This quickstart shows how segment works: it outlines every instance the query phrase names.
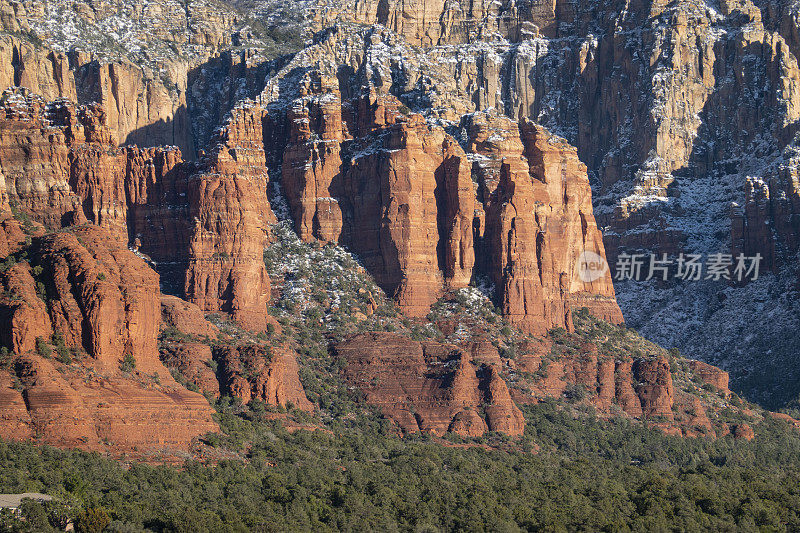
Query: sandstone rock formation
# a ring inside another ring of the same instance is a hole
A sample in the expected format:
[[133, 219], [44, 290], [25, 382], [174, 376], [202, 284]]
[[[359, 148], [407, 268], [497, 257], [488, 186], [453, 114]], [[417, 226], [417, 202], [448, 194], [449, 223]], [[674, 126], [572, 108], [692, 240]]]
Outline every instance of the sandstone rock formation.
[[216, 338], [219, 332], [218, 328], [206, 320], [204, 313], [199, 307], [195, 305], [173, 296], [162, 295], [160, 300], [161, 308], [162, 326], [174, 328], [181, 332], [199, 337], [206, 337], [210, 339]]
[[[369, 333], [356, 336], [335, 347], [336, 353], [346, 359], [345, 378], [365, 394], [367, 403], [376, 405], [405, 432], [429, 432], [440, 436], [449, 430], [467, 436], [479, 436], [488, 430], [514, 435], [522, 435], [525, 425], [521, 412], [512, 400], [505, 382], [493, 366], [475, 365], [469, 355], [455, 346], [427, 342], [419, 343], [401, 335], [386, 333]], [[483, 416], [478, 412], [485, 409]]]
[[[194, 437], [219, 429], [211, 419], [211, 408], [202, 396], [179, 387], [164, 388], [148, 387], [137, 381], [119, 376], [87, 379], [86, 371], [78, 367], [69, 367], [62, 373], [51, 360], [33, 355], [23, 355], [18, 360], [13, 373], [20, 384], [25, 401], [22, 406], [6, 393], [1, 404], [3, 415], [19, 426], [21, 432], [8, 435], [15, 439], [24, 439], [29, 436], [41, 442], [56, 446], [122, 453], [173, 453], [178, 450], [186, 450]], [[8, 373], [0, 370], [0, 381], [8, 382]]]
[[189, 201], [192, 224], [188, 255], [189, 267], [186, 275], [185, 292], [188, 299], [208, 311], [222, 310], [231, 314], [246, 327], [253, 330], [264, 330], [267, 326], [266, 306], [270, 296], [270, 281], [263, 262], [263, 253], [268, 241], [268, 224], [275, 221], [267, 196], [268, 177], [263, 144], [262, 123], [263, 113], [259, 107], [241, 106], [234, 110], [232, 118], [216, 139], [216, 148], [203, 163], [202, 171], [191, 177], [189, 188]]
[[[316, 19], [319, 29], [328, 28], [315, 43], [348, 69], [366, 74], [410, 107], [441, 123], [456, 124], [462, 115], [492, 108], [513, 119], [529, 118], [569, 140], [593, 179], [595, 212], [612, 266], [620, 252], [667, 254], [674, 259], [681, 253], [762, 255], [776, 293], [796, 290], [796, 209], [792, 209], [791, 156], [784, 158], [783, 149], [796, 150], [797, 121], [800, 116], [800, 82], [797, 5], [779, 2], [706, 2], [604, 3], [583, 0], [565, 3], [430, 1], [426, 2], [333, 0], [321, 3]], [[777, 399], [779, 387], [760, 385], [792, 371], [796, 343], [784, 342], [772, 347], [770, 367], [778, 365], [781, 372], [761, 372], [766, 339], [798, 327], [796, 297], [787, 298], [777, 306], [781, 324], [763, 315], [751, 341], [748, 333], [755, 311], [740, 313], [743, 301], [752, 301], [754, 288], [735, 292], [719, 306], [718, 294], [728, 283], [724, 281], [695, 290], [681, 285], [618, 284], [623, 310], [632, 325], [663, 344], [675, 343], [683, 352], [721, 364], [764, 401], [786, 401], [798, 394], [795, 386]], [[355, 33], [344, 21], [382, 25], [363, 30], [363, 47], [343, 43]], [[650, 311], [666, 302], [675, 302], [657, 315]], [[320, 57], [307, 50], [308, 65]], [[710, 327], [693, 328], [696, 322]]]
[[261, 400], [268, 405], [286, 407], [290, 405], [305, 411], [313, 412], [313, 405], [308, 401], [298, 376], [298, 366], [294, 354], [286, 349], [275, 349], [254, 345], [222, 346], [216, 356], [220, 369], [223, 385], [226, 391], [246, 404], [253, 399]]
[[164, 288], [187, 297], [207, 310], [225, 310], [253, 329], [265, 329], [269, 282], [261, 259], [267, 240], [267, 224], [274, 220], [266, 197], [267, 177], [261, 132], [261, 117], [257, 111], [239, 108], [240, 123], [234, 122], [220, 134], [220, 148], [198, 166], [184, 162], [180, 151], [174, 148], [117, 147], [106, 125], [107, 117], [100, 107], [79, 107], [65, 101], [49, 103], [24, 91], [7, 92], [3, 109], [6, 118], [0, 126], [0, 170], [6, 178], [8, 201], [27, 217], [50, 231], [86, 221], [109, 230], [114, 240], [148, 256], [164, 277]]
[[[662, 416], [670, 420], [673, 416], [672, 410], [675, 395], [669, 365], [663, 360], [634, 359], [630, 356], [616, 359], [600, 354], [596, 345], [586, 344], [577, 356], [541, 362], [541, 356], [537, 357], [538, 362], [535, 367], [518, 368], [524, 372], [534, 372], [536, 377], [530, 381], [530, 396], [517, 394], [515, 398], [521, 402], [529, 402], [537, 399], [567, 397], [579, 398], [584, 395], [600, 412], [610, 412], [612, 405], [616, 405], [625, 413], [636, 418]], [[531, 356], [522, 355], [523, 360], [531, 361]]]
[[[0, 27], [7, 35], [0, 35], [0, 87], [23, 86], [49, 100], [64, 98], [80, 103], [97, 102], [108, 116], [109, 128], [121, 143], [144, 146], [175, 145], [191, 159], [195, 153], [195, 128], [205, 143], [209, 125], [198, 116], [191, 118], [188, 109], [194, 106], [193, 95], [211, 81], [197, 75], [197, 71], [224, 48], [254, 40], [237, 31], [245, 17], [226, 6], [204, 1], [184, 6], [174, 2], [158, 1], [143, 5], [114, 1], [98, 5], [87, 3], [73, 5], [59, 1], [39, 3], [4, 1], [0, 4]], [[108, 32], [115, 32], [116, 42], [109, 47]]]
[[729, 374], [718, 368], [701, 361], [689, 361], [689, 367], [696, 376], [705, 383], [712, 386], [726, 396], [731, 394], [729, 387]]
[[[626, 248], [675, 253], [722, 241], [735, 252], [762, 253], [769, 268], [778, 273], [797, 248], [797, 167], [791, 141], [800, 112], [796, 8], [781, 5], [762, 10], [751, 2], [722, 2], [718, 10], [700, 2], [609, 4], [504, 2], [319, 0], [313, 20], [319, 30], [299, 54], [273, 61], [246, 46], [241, 17], [218, 3], [79, 4], [65, 16], [82, 21], [80, 37], [65, 35], [53, 21], [62, 2], [0, 2], [0, 83], [29, 88], [5, 91], [0, 99], [0, 254], [3, 258], [0, 342], [14, 353], [14, 367], [0, 372], [0, 416], [21, 435], [91, 448], [104, 439], [139, 447], [167, 425], [166, 410], [180, 430], [163, 444], [185, 446], [192, 436], [214, 427], [202, 399], [179, 388], [158, 358], [159, 318], [188, 338], [162, 341], [162, 359], [201, 390], [310, 411], [291, 348], [236, 342], [210, 347], [218, 332], [203, 313], [223, 311], [252, 333], [268, 331], [271, 286], [262, 256], [284, 198], [302, 240], [344, 244], [407, 314], [421, 319], [445, 291], [488, 281], [501, 314], [525, 333], [541, 335], [555, 327], [572, 330], [572, 311], [580, 307], [614, 323], [622, 320], [608, 270], [589, 280], [580, 277], [580, 253], [615, 256]], [[461, 344], [419, 343], [398, 335], [365, 333], [335, 348], [349, 363], [344, 376], [405, 430], [480, 436], [488, 430], [520, 435], [525, 424], [515, 402], [584, 396], [604, 414], [618, 407], [630, 416], [659, 421], [664, 430], [700, 435], [714, 430], [703, 403], [674, 384], [669, 362], [661, 356], [609, 356], [591, 342], [565, 357], [550, 357], [551, 341], [529, 339], [518, 360], [501, 356], [488, 340]], [[116, 20], [134, 21], [116, 53], [92, 49], [92, 31]], [[54, 338], [88, 356], [73, 368], [33, 353]], [[729, 396], [727, 374], [697, 362], [690, 365], [698, 378]], [[742, 152], [755, 154], [754, 175], [745, 183], [733, 168]], [[58, 438], [54, 431], [72, 409], [76, 413]], [[136, 360], [133, 377], [119, 367]], [[101, 409], [110, 402], [116, 423]], [[525, 374], [526, 390], [511, 378]]]
[[[282, 155], [281, 181], [301, 239], [339, 242], [356, 252], [382, 288], [396, 297], [402, 308], [412, 316], [424, 316], [445, 287], [460, 288], [481, 275], [489, 277], [498, 288], [497, 298], [506, 316], [529, 332], [543, 333], [553, 326], [569, 327], [570, 308], [580, 304], [613, 321], [621, 321], [608, 271], [590, 283], [581, 282], [577, 268], [582, 251], [604, 254], [601, 235], [594, 222], [586, 170], [574, 149], [531, 122], [516, 123], [496, 115], [476, 114], [464, 118], [467, 151], [440, 127], [425, 122], [420, 115], [407, 113], [396, 98], [368, 80], [352, 100], [342, 100], [341, 94], [354, 91], [321, 70], [303, 75], [296, 97], [286, 105], [287, 144], [273, 145], [270, 150]], [[273, 92], [269, 85], [261, 98], [266, 101]]]
[[[28, 436], [53, 445], [122, 451], [154, 451], [161, 448], [186, 449], [193, 437], [218, 428], [211, 418], [212, 410], [203, 397], [181, 388], [160, 362], [156, 342], [160, 322], [158, 276], [146, 263], [114, 239], [107, 230], [93, 225], [84, 225], [35, 238], [31, 249], [33, 268], [26, 262], [17, 263], [4, 272], [0, 313], [4, 318], [0, 335], [3, 346], [13, 352], [11, 370], [2, 370], [4, 389], [1, 410], [11, 426], [29, 427], [14, 438]], [[5, 389], [17, 382], [25, 402], [20, 406], [16, 393]], [[59, 359], [54, 363], [51, 336]]]

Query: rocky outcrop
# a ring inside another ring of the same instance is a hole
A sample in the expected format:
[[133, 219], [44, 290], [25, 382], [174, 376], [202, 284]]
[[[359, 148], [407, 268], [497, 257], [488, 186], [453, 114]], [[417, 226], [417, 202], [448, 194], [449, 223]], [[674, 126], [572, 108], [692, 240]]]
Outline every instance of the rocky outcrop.
[[313, 406], [306, 396], [298, 375], [298, 365], [294, 354], [286, 348], [273, 348], [255, 345], [222, 346], [214, 356], [219, 365], [219, 372], [224, 390], [246, 404], [255, 399], [263, 401], [267, 405], [284, 407], [291, 406], [309, 412], [313, 411]]
[[42, 237], [35, 244], [37, 257], [35, 261], [42, 271], [41, 276], [50, 317], [56, 330], [62, 333], [67, 346], [82, 347], [92, 357], [97, 368], [105, 372], [113, 372], [127, 356], [135, 359], [137, 368], [143, 372], [150, 374], [164, 371], [157, 358], [156, 340], [160, 319], [158, 275], [129, 250], [110, 239], [108, 233], [94, 226], [89, 225]]
[[731, 395], [729, 387], [729, 374], [726, 372], [716, 367], [700, 361], [691, 360], [688, 364], [693, 374], [703, 382], [714, 387], [718, 391], [727, 397]]
[[60, 52], [41, 47], [19, 38], [1, 36], [0, 41], [0, 87], [22, 86], [50, 101], [62, 98], [72, 101], [97, 102], [107, 115], [110, 131], [122, 142], [146, 146], [175, 145], [190, 156], [195, 151], [187, 110], [186, 91], [188, 65], [172, 64], [168, 75], [175, 85], [167, 84], [154, 72], [143, 69], [127, 61], [101, 62], [93, 54], [77, 52]]
[[162, 324], [165, 327], [169, 327], [174, 328], [183, 333], [193, 335], [199, 337], [207, 337], [210, 339], [214, 339], [218, 336], [219, 332], [218, 328], [208, 321], [207, 321], [203, 312], [199, 307], [174, 296], [162, 295], [160, 299]]
[[24, 353], [35, 349], [37, 339], [49, 339], [53, 331], [46, 304], [41, 298], [43, 294], [37, 292], [37, 284], [32, 275], [32, 271], [28, 263], [18, 263], [2, 274], [3, 297], [0, 301], [0, 315], [3, 319], [3, 325], [0, 334], [3, 346], [16, 353]]
[[731, 239], [733, 256], [743, 254], [747, 257], [753, 257], [759, 253], [763, 259], [760, 265], [762, 271], [778, 271], [780, 267], [793, 264], [794, 255], [800, 248], [800, 149], [795, 144], [786, 148], [777, 162], [766, 169], [768, 173], [765, 177], [749, 176], [746, 183], [744, 205], [734, 203], [731, 207]]
[[212, 410], [203, 397], [180, 388], [159, 360], [156, 342], [160, 322], [158, 276], [144, 261], [115, 240], [106, 229], [87, 224], [35, 238], [30, 252], [33, 268], [26, 262], [17, 263], [2, 274], [4, 292], [0, 304], [3, 317], [0, 339], [4, 347], [12, 351], [12, 372], [2, 383], [18, 382], [26, 410], [24, 417], [13, 392], [3, 392], [3, 416], [14, 420], [16, 425], [30, 427], [31, 436], [53, 445], [99, 449], [109, 446], [115, 451], [154, 450], [164, 447], [186, 449], [194, 436], [217, 429], [211, 418]]
[[[314, 72], [306, 81], [309, 86], [300, 91], [311, 93], [294, 101], [287, 115], [289, 134], [283, 157], [282, 182], [300, 238], [343, 243], [363, 258], [365, 266], [384, 290], [395, 296], [406, 312], [415, 316], [425, 315], [442, 293], [443, 285], [460, 287], [469, 284], [474, 258], [472, 246], [472, 217], [474, 209], [474, 192], [465, 153], [441, 128], [430, 128], [419, 115], [405, 116], [400, 111], [400, 103], [393, 96], [371, 93], [352, 102], [352, 112], [341, 100], [337, 81]], [[343, 112], [349, 113], [343, 122]]]
[[521, 435], [525, 426], [522, 414], [511, 398], [507, 385], [497, 370], [493, 366], [475, 364], [468, 353], [455, 346], [427, 342], [419, 343], [401, 335], [386, 333], [370, 333], [358, 335], [335, 347], [336, 353], [347, 360], [344, 378], [365, 395], [365, 402], [377, 406], [405, 432], [429, 432], [440, 436], [449, 430], [467, 436], [481, 436], [487, 429], [513, 435]]
[[213, 368], [215, 364], [210, 346], [201, 342], [186, 341], [180, 342], [165, 341], [160, 342], [160, 357], [163, 364], [169, 369], [177, 373], [178, 377], [185, 382], [190, 389], [200, 391], [205, 395], [219, 398], [221, 393], [219, 380]]
[[637, 383], [635, 390], [641, 402], [642, 414], [646, 417], [662, 417], [668, 420], [673, 418], [672, 406], [674, 399], [674, 387], [669, 362], [665, 359], [660, 358], [652, 360], [639, 359], [634, 362], [632, 369], [634, 377]]
[[86, 221], [107, 229], [115, 241], [148, 256], [163, 275], [165, 291], [186, 295], [207, 310], [225, 310], [253, 329], [265, 328], [269, 281], [261, 260], [267, 237], [267, 223], [274, 221], [266, 196], [267, 177], [262, 140], [260, 114], [240, 109], [240, 120], [221, 133], [219, 149], [203, 162], [202, 172], [195, 173], [196, 166], [184, 162], [180, 151], [174, 148], [117, 147], [106, 125], [107, 117], [100, 107], [78, 107], [64, 101], [50, 103], [21, 91], [9, 92], [3, 108], [7, 118], [0, 126], [0, 168], [6, 179], [9, 200], [23, 215], [51, 230]]
[[353, 0], [349, 2], [323, 2], [318, 15], [322, 22], [329, 24], [336, 20], [351, 20], [368, 24], [380, 24], [403, 36], [411, 44], [422, 47], [466, 43], [495, 33], [517, 40], [522, 37], [533, 37], [542, 34], [553, 38], [558, 30], [558, 22], [562, 20], [566, 22], [574, 17], [573, 7], [554, 2], [542, 4], [509, 3], [435, 0], [424, 2], [410, 2], [406, 0], [391, 0], [383, 2], [364, 0]]
[[38, 96], [22, 91], [6, 91], [2, 108], [5, 118], [0, 125], [0, 170], [4, 174], [8, 201], [27, 218], [51, 230], [87, 221], [107, 229], [119, 243], [129, 245], [151, 256], [154, 261], [168, 265], [179, 261], [188, 244], [187, 211], [187, 177], [192, 167], [183, 163], [181, 152], [174, 148], [116, 148], [115, 139], [106, 125], [108, 117], [99, 106], [76, 106], [66, 101], [46, 102]]
[[476, 114], [468, 117], [465, 124], [471, 148], [481, 159], [475, 163], [481, 180], [482, 204], [485, 210], [485, 228], [479, 235], [484, 245], [482, 256], [489, 260], [485, 266], [498, 289], [502, 312], [515, 324], [527, 331], [541, 334], [553, 326], [570, 327], [570, 313], [574, 303], [579, 302], [601, 317], [618, 323], [623, 318], [614, 302], [614, 291], [608, 269], [595, 278], [582, 275], [580, 257], [585, 252], [605, 257], [601, 235], [594, 222], [591, 204], [591, 194], [584, 165], [578, 160], [575, 150], [540, 126], [524, 120], [519, 126], [509, 119], [487, 114]]
[[[531, 122], [518, 123], [496, 115], [478, 114], [467, 117], [462, 125], [468, 136], [466, 153], [454, 137], [415, 114], [406, 114], [398, 99], [368, 84], [357, 98], [342, 101], [342, 91], [352, 91], [318, 70], [303, 76], [298, 94], [287, 110], [288, 144], [270, 147], [282, 155], [282, 182], [300, 238], [342, 243], [359, 255], [380, 286], [395, 297], [406, 313], [422, 317], [446, 288], [461, 288], [480, 275], [491, 277], [498, 289], [497, 299], [506, 317], [528, 332], [543, 333], [553, 326], [569, 327], [570, 308], [584, 305], [605, 319], [620, 321], [622, 317], [615, 303], [609, 272], [585, 283], [579, 277], [579, 255], [585, 251], [604, 256], [602, 237], [594, 222], [586, 170], [572, 147]], [[476, 256], [486, 259], [476, 264]]]
[[745, 423], [733, 425], [732, 432], [735, 438], [740, 439], [744, 439], [750, 441], [755, 438], [755, 433], [753, 429]]
[[[586, 343], [576, 356], [553, 359], [549, 357], [542, 362], [541, 356], [536, 356], [537, 364], [532, 366], [515, 365], [519, 370], [528, 374], [523, 376], [530, 390], [529, 395], [517, 393], [514, 398], [523, 403], [546, 398], [566, 398], [574, 400], [587, 400], [601, 412], [610, 413], [616, 405], [626, 414], [635, 418], [650, 418], [663, 416], [669, 420], [673, 418], [672, 408], [675, 401], [675, 392], [668, 364], [662, 360], [635, 359], [629, 356], [613, 358], [600, 354], [594, 344]], [[530, 362], [534, 356], [522, 354], [519, 359]]]
[[[187, 157], [194, 158], [195, 146], [192, 123], [189, 116], [193, 92], [208, 84], [196, 72], [206, 61], [237, 40], [237, 47], [253, 40], [235, 30], [242, 22], [242, 17], [224, 5], [202, 1], [183, 6], [174, 2], [157, 1], [142, 5], [113, 1], [100, 4], [84, 3], [73, 5], [58, 1], [43, 3], [12, 2], [4, 0], [1, 5], [0, 38], [0, 87], [18, 86], [25, 87], [49, 100], [62, 98], [81, 103], [97, 102], [108, 116], [109, 128], [121, 143], [148, 147], [162, 145], [178, 146]], [[113, 31], [115, 42], [110, 47], [108, 34]], [[205, 90], [208, 96], [216, 92]]]
[[31, 419], [22, 392], [22, 384], [8, 372], [0, 370], [0, 422], [0, 438], [8, 440], [27, 440], [32, 438], [34, 434]]
[[[15, 439], [35, 438], [39, 442], [56, 446], [122, 453], [151, 454], [162, 452], [167, 454], [186, 449], [196, 436], [219, 429], [211, 419], [212, 409], [201, 395], [176, 387], [169, 388], [150, 386], [120, 376], [88, 379], [86, 373], [78, 367], [62, 367], [48, 359], [31, 355], [24, 355], [18, 359], [14, 371], [24, 402], [23, 407], [5, 391], [2, 406], [3, 416], [11, 419], [22, 430], [10, 436]], [[0, 371], [0, 382], [7, 383], [9, 378], [7, 373]]]
[[258, 106], [241, 106], [234, 110], [231, 118], [216, 140], [216, 148], [202, 163], [204, 169], [191, 177], [189, 185], [190, 216], [193, 222], [188, 251], [189, 266], [186, 274], [185, 289], [186, 298], [207, 311], [225, 311], [250, 330], [265, 330], [268, 322], [266, 309], [270, 294], [270, 281], [264, 265], [263, 254], [268, 241], [268, 224], [275, 221], [267, 196], [268, 176], [263, 142], [262, 121], [264, 113]]
[[63, 217], [80, 205], [80, 200], [70, 188], [70, 149], [67, 143], [69, 124], [73, 119], [77, 121], [76, 113], [58, 113], [66, 118], [60, 127], [51, 127], [50, 117], [56, 118], [56, 106], [48, 106], [42, 98], [29, 95], [21, 91], [4, 92], [0, 128], [0, 171], [4, 174], [8, 201], [18, 210], [47, 227], [61, 227]]

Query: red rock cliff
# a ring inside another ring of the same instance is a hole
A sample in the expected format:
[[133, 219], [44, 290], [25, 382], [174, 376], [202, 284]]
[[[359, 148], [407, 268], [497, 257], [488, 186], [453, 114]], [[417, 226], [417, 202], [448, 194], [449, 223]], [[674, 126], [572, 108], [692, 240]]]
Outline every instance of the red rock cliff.
[[604, 256], [602, 237], [594, 221], [586, 168], [578, 159], [576, 150], [531, 122], [518, 123], [495, 115], [477, 114], [466, 118], [464, 126], [470, 134], [468, 152], [440, 127], [428, 124], [417, 114], [403, 114], [396, 98], [371, 88], [354, 99], [342, 102], [338, 80], [314, 72], [305, 77], [298, 96], [287, 110], [288, 144], [271, 148], [283, 151], [282, 182], [301, 239], [341, 242], [357, 253], [382, 288], [395, 296], [406, 313], [422, 317], [446, 288], [464, 287], [478, 275], [487, 275], [495, 282], [503, 313], [526, 331], [542, 333], [554, 326], [569, 327], [569, 309], [585, 305], [600, 317], [621, 322], [608, 270], [597, 280], [583, 282], [578, 274], [579, 255], [586, 250]]
[[266, 309], [270, 294], [270, 281], [264, 265], [263, 253], [268, 241], [268, 225], [275, 221], [267, 196], [268, 177], [264, 150], [262, 126], [263, 112], [258, 106], [242, 106], [233, 110], [231, 118], [215, 139], [216, 147], [202, 164], [202, 170], [189, 179], [189, 201], [192, 224], [188, 255], [189, 263], [185, 284], [185, 292], [188, 299], [208, 311], [224, 311], [230, 313], [248, 329], [263, 330], [267, 324]]

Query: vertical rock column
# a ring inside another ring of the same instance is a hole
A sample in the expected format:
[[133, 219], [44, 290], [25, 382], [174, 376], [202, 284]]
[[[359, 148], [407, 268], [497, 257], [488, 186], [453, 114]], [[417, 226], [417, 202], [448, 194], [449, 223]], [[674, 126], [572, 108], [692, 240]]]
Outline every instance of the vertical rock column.
[[207, 311], [223, 311], [229, 313], [246, 328], [253, 330], [264, 330], [267, 325], [267, 305], [270, 294], [270, 283], [263, 259], [263, 252], [268, 242], [268, 224], [275, 221], [267, 197], [268, 178], [263, 144], [262, 121], [264, 113], [258, 105], [244, 105], [233, 110], [230, 120], [218, 135], [216, 148], [205, 162], [205, 168], [190, 179], [189, 188], [190, 213], [193, 225], [189, 246], [189, 267], [186, 275], [185, 292], [188, 299]]

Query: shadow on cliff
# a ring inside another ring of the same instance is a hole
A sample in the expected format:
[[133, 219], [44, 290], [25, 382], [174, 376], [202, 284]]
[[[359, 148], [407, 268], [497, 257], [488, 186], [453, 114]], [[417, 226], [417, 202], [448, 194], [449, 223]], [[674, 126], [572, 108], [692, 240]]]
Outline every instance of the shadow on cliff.
[[[759, 158], [781, 152], [794, 138], [800, 128], [800, 120], [784, 125], [780, 120], [782, 104], [779, 100], [780, 68], [783, 53], [790, 52], [778, 46], [775, 58], [763, 50], [770, 45], [756, 42], [744, 45], [728, 39], [716, 42], [714, 53], [717, 60], [713, 66], [716, 83], [698, 115], [701, 121], [685, 165], [673, 171], [674, 180], [667, 188], [668, 197], [679, 199], [683, 192], [690, 191], [707, 202], [703, 210], [691, 210], [692, 204], [670, 208], [683, 224], [701, 225], [716, 202], [735, 201], [744, 206], [747, 164], [750, 157], [758, 169]], [[732, 322], [730, 318], [736, 312], [727, 301], [733, 296], [730, 284], [720, 283], [716, 292], [696, 291], [695, 302], [682, 302], [702, 311], [700, 334], [688, 330], [674, 341], [687, 355], [719, 366], [731, 373], [731, 389], [745, 398], [771, 409], [780, 408], [800, 393], [800, 366], [796, 363], [797, 341], [775, 337], [770, 325], [771, 316], [743, 316]], [[734, 247], [727, 211], [717, 217], [718, 230], [705, 242], [720, 249], [701, 250], [705, 254], [732, 253]], [[702, 178], [712, 178], [712, 182], [719, 182], [720, 190], [710, 190], [702, 197], [704, 184], [696, 182]], [[800, 309], [795, 298], [789, 297], [790, 309], [784, 310], [800, 321]], [[779, 257], [776, 265], [762, 265], [762, 270], [772, 270], [778, 277], [782, 276]], [[734, 185], [733, 198], [718, 196], [729, 184]], [[788, 250], [787, 260], [796, 261], [797, 250]], [[766, 252], [754, 248], [743, 252], [748, 256]], [[715, 331], [716, 340], [707, 340], [709, 327]], [[781, 300], [782, 294], [769, 294], [771, 301]], [[659, 327], [651, 322], [644, 322], [641, 327]]]
[[141, 147], [176, 146], [180, 149], [184, 160], [193, 160], [197, 157], [192, 135], [185, 136], [185, 131], [191, 131], [191, 123], [186, 106], [182, 105], [175, 112], [173, 118], [167, 117], [137, 129], [127, 135], [123, 143], [125, 145], [135, 145]]
[[289, 62], [293, 56], [287, 55], [253, 62], [256, 53], [245, 49], [238, 51], [227, 51], [190, 70], [187, 75], [188, 81], [187, 97], [189, 124], [192, 130], [195, 148], [198, 151], [206, 148], [213, 135], [214, 130], [223, 123], [226, 115], [239, 102], [245, 99], [252, 99], [259, 95], [266, 85], [267, 78], [275, 74]]
[[[158, 179], [144, 182], [145, 190], [137, 193], [147, 200], [144, 204], [133, 204], [129, 206], [127, 223], [129, 236], [129, 244], [152, 259], [152, 265], [161, 277], [162, 292], [183, 298], [186, 271], [188, 267], [189, 245], [192, 231], [189, 183], [192, 175], [202, 170], [203, 161], [194, 161], [201, 150], [212, 149], [209, 143], [215, 130], [223, 123], [228, 112], [241, 100], [256, 97], [263, 89], [268, 75], [277, 71], [289, 60], [290, 56], [256, 62], [249, 61], [248, 50], [226, 52], [190, 70], [188, 74], [187, 106], [181, 105], [173, 118], [162, 119], [131, 132], [123, 144], [144, 147], [155, 147], [175, 144], [172, 139], [187, 138], [193, 140], [188, 146], [180, 146], [183, 162], [169, 169], [157, 168]], [[192, 132], [189, 136], [184, 135], [185, 131]]]

